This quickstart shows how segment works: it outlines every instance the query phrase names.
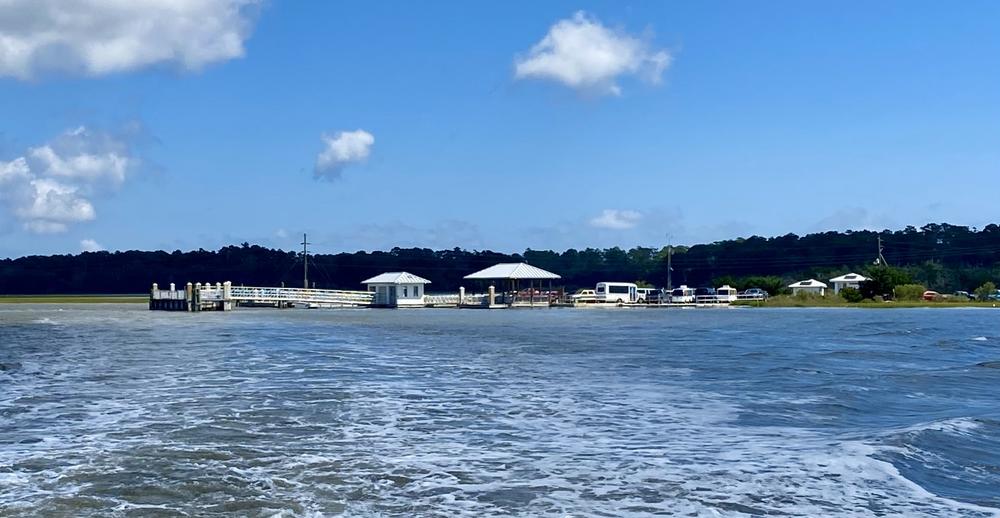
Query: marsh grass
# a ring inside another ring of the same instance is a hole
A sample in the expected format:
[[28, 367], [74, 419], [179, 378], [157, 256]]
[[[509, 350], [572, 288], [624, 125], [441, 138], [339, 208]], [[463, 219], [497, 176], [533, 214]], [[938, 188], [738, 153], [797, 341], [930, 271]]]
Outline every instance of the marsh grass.
[[101, 295], [0, 295], [0, 304], [8, 303], [11, 304], [43, 304], [50, 303], [54, 304], [101, 303], [148, 303], [148, 295], [144, 294], [119, 294], [105, 295]]

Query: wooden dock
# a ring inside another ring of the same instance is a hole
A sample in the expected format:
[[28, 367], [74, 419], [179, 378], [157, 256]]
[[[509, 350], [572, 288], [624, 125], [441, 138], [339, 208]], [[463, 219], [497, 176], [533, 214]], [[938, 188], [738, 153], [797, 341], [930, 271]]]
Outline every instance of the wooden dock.
[[150, 292], [149, 309], [154, 310], [198, 312], [203, 311], [228, 311], [240, 306], [287, 307], [297, 304], [319, 307], [371, 307], [375, 293], [364, 291], [332, 290], [274, 287], [233, 286], [230, 282], [212, 284], [208, 283], [188, 283], [183, 290], [178, 290], [173, 283], [167, 290], [161, 289], [154, 283]]

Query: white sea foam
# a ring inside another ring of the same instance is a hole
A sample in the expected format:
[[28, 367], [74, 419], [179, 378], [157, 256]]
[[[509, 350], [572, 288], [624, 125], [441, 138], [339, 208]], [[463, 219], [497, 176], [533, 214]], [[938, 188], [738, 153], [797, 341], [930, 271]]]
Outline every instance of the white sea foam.
[[[740, 401], [705, 389], [690, 381], [690, 369], [665, 368], [649, 371], [637, 360], [634, 374], [614, 374], [608, 361], [579, 362], [579, 354], [553, 360], [541, 354], [524, 361], [507, 342], [478, 352], [438, 351], [423, 344], [392, 349], [380, 342], [398, 331], [373, 330], [376, 338], [343, 340], [328, 328], [303, 331], [318, 345], [309, 354], [280, 348], [267, 340], [295, 340], [295, 328], [260, 337], [261, 343], [234, 346], [211, 325], [177, 343], [155, 344], [154, 327], [133, 318], [111, 324], [116, 333], [131, 337], [115, 350], [100, 341], [64, 343], [19, 361], [35, 367], [31, 375], [18, 371], [0, 394], [0, 410], [12, 411], [0, 457], [0, 514], [55, 515], [54, 501], [87, 497], [123, 514], [164, 511], [293, 517], [346, 516], [646, 516], [652, 514], [711, 516], [793, 515], [798, 516], [1000, 516], [997, 511], [935, 496], [902, 476], [891, 464], [874, 458], [881, 451], [862, 441], [799, 428], [737, 425], [735, 418], [750, 411]], [[950, 433], [974, 433], [979, 422], [964, 418], [923, 424], [906, 430], [941, 430]], [[825, 396], [789, 396], [767, 393], [770, 403], [804, 405], [828, 402]], [[99, 326], [110, 325], [92, 316], [67, 315]]]
[[973, 418], [965, 417], [944, 419], [917, 424], [893, 431], [892, 433], [914, 433], [926, 431], [937, 431], [957, 435], [967, 435], [974, 432], [982, 427], [982, 423]]

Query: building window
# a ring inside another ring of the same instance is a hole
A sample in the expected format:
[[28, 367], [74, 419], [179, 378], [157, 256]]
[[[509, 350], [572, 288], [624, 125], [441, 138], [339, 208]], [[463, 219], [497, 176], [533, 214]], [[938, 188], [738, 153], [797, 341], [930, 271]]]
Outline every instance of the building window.
[[403, 298], [407, 298], [408, 296], [408, 287], [404, 286], [403, 289]]
[[420, 287], [418, 286], [414, 286], [414, 297], [418, 297], [420, 296], [419, 289], [420, 291]]

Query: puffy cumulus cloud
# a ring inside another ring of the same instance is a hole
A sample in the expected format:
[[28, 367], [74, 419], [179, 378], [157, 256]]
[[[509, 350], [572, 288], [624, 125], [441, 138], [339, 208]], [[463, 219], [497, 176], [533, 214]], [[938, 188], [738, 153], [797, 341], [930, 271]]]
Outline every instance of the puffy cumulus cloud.
[[93, 239], [88, 239], [81, 240], [80, 245], [82, 252], [97, 252], [105, 250], [105, 248]]
[[83, 127], [67, 132], [50, 142], [38, 147], [30, 148], [25, 155], [6, 162], [0, 161], [0, 208], [6, 209], [27, 231], [35, 233], [53, 233], [64, 232], [73, 224], [94, 220], [98, 216], [90, 198], [106, 190], [120, 187], [136, 161], [129, 156], [128, 146], [106, 134], [92, 132]]
[[642, 213], [632, 210], [604, 209], [601, 214], [595, 217], [590, 220], [590, 225], [597, 228], [617, 230], [622, 230], [634, 228], [638, 224], [642, 218]]
[[671, 55], [666, 50], [653, 50], [647, 42], [623, 32], [607, 28], [596, 19], [581, 11], [570, 18], [559, 21], [552, 26], [546, 36], [529, 51], [527, 55], [515, 59], [515, 75], [517, 79], [533, 78], [553, 80], [575, 89], [603, 94], [620, 95], [621, 89], [615, 80], [623, 75], [635, 75], [654, 84], [660, 81], [663, 72], [671, 62]]
[[195, 70], [211, 63], [241, 57], [244, 53], [243, 43], [250, 33], [252, 13], [262, 0], [0, 0], [0, 76], [30, 79], [47, 72], [61, 72], [94, 76], [134, 69], [159, 63], [175, 63], [184, 69]]
[[81, 180], [88, 182], [107, 182], [116, 187], [123, 183], [131, 163], [126, 144], [104, 133], [93, 133], [83, 126], [62, 135], [49, 144], [29, 149], [28, 159], [41, 175]]
[[25, 222], [25, 227], [32, 232], [41, 233], [53, 233], [66, 231], [68, 224], [93, 220], [97, 215], [90, 201], [82, 197], [77, 188], [51, 179], [40, 178], [29, 181], [31, 188], [30, 197], [14, 207], [14, 213], [17, 218]]
[[361, 162], [368, 158], [375, 140], [372, 134], [361, 129], [353, 131], [342, 131], [332, 135], [324, 134], [322, 138], [324, 147], [317, 157], [314, 171], [316, 177], [331, 180], [339, 178], [344, 168], [353, 163]]

